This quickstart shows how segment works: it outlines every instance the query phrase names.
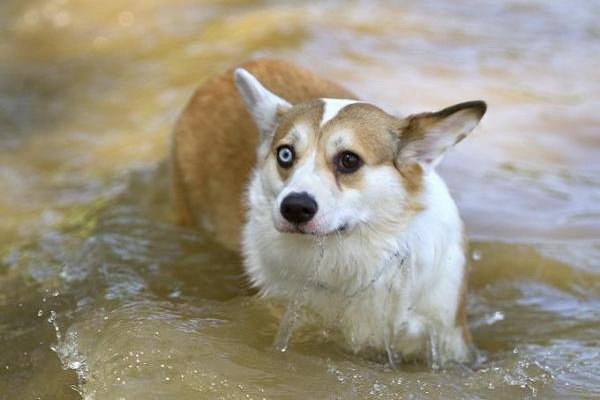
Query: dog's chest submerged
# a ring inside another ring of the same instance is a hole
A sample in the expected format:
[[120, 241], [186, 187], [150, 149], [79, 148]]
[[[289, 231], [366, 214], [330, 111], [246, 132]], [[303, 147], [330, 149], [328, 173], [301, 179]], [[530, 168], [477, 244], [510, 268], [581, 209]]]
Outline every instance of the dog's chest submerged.
[[352, 282], [341, 282], [336, 286], [323, 284], [309, 287], [306, 297], [311, 308], [323, 317], [328, 325], [341, 329], [353, 350], [358, 351], [371, 348], [382, 349], [394, 348], [398, 353], [411, 353], [421, 346], [425, 332], [423, 318], [419, 311], [418, 298], [418, 282], [415, 282], [413, 259], [410, 254], [398, 251], [376, 263], [367, 268], [363, 265], [364, 270], [355, 275]]
[[[265, 260], [263, 274], [260, 278], [267, 283], [262, 286], [268, 294], [274, 297], [290, 300], [290, 295], [301, 297], [300, 302], [304, 303], [313, 311], [322, 317], [326, 325], [341, 330], [353, 350], [358, 351], [372, 348], [379, 349], [392, 348], [400, 354], [413, 354], [421, 351], [426, 340], [428, 317], [420, 302], [423, 297], [424, 278], [427, 273], [419, 266], [420, 258], [411, 253], [408, 246], [397, 244], [385, 246], [386, 250], [352, 244], [340, 245], [332, 238], [320, 248], [311, 242], [287, 250], [279, 249], [278, 254], [287, 253], [287, 257]], [[271, 249], [277, 247], [278, 241], [270, 241]]]

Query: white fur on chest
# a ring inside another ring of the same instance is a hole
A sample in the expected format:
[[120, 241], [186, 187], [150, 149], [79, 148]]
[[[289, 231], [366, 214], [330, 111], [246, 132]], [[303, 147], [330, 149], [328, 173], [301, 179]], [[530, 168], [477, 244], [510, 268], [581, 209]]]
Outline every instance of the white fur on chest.
[[390, 350], [404, 357], [417, 356], [425, 351], [427, 346], [434, 346], [442, 361], [449, 360], [467, 361], [469, 355], [465, 341], [455, 321], [464, 272], [465, 262], [462, 245], [462, 225], [455, 206], [444, 183], [434, 171], [425, 177], [423, 199], [426, 208], [404, 230], [395, 232], [389, 229], [358, 229], [342, 237], [332, 235], [322, 238], [322, 249], [314, 236], [282, 233], [274, 229], [268, 200], [265, 196], [261, 173], [256, 171], [249, 187], [250, 213], [244, 232], [243, 244], [246, 270], [254, 285], [258, 287], [264, 296], [288, 300], [305, 287], [304, 297], [309, 307], [322, 316], [326, 323], [341, 329], [351, 348], [357, 351], [369, 349]]

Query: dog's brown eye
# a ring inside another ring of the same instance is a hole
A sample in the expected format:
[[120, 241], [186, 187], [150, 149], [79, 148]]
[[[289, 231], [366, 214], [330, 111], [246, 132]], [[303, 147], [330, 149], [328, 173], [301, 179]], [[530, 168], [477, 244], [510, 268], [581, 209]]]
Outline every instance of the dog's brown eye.
[[277, 148], [277, 160], [279, 164], [282, 168], [289, 168], [292, 166], [295, 156], [293, 147], [287, 145], [283, 145]]
[[352, 173], [359, 169], [362, 165], [362, 161], [360, 157], [354, 153], [349, 151], [344, 151], [339, 154], [336, 161], [336, 167], [339, 172], [344, 173]]

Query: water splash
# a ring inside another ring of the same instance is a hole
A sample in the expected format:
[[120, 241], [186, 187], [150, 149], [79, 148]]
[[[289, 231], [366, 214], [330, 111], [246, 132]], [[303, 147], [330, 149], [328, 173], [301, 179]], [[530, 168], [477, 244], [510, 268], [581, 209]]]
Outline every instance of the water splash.
[[[53, 327], [55, 332], [56, 337], [59, 343], [60, 344], [62, 337], [57, 321], [57, 315], [55, 311], [51, 309], [50, 314], [50, 315], [47, 320]], [[38, 314], [39, 316], [39, 311]]]
[[89, 369], [85, 357], [79, 352], [78, 348], [77, 333], [69, 329], [64, 340], [59, 340], [58, 344], [50, 347], [58, 356], [62, 364], [64, 369], [71, 369], [76, 373], [78, 380], [78, 388], [75, 389], [81, 394], [79, 389], [89, 378]]
[[430, 329], [428, 345], [429, 349], [429, 365], [432, 370], [438, 370], [442, 367], [441, 358], [438, 346], [439, 344], [438, 335], [434, 329]]
[[[64, 369], [69, 369], [74, 370], [78, 378], [78, 388], [73, 388], [81, 394], [79, 389], [86, 380], [88, 376], [88, 368], [84, 357], [78, 352], [77, 345], [77, 336], [75, 332], [68, 331], [64, 341], [57, 320], [57, 311], [51, 310], [47, 321], [53, 326], [57, 340], [56, 344], [50, 346], [50, 349], [56, 353], [60, 360]], [[54, 292], [52, 296], [58, 296], [59, 292]]]
[[315, 245], [318, 251], [317, 259], [311, 272], [307, 276], [305, 281], [293, 295], [287, 305], [283, 316], [281, 319], [278, 331], [274, 343], [275, 348], [280, 352], [284, 352], [288, 349], [289, 341], [295, 328], [302, 307], [306, 302], [306, 294], [308, 287], [312, 282], [321, 264], [324, 257], [324, 241], [323, 237], [317, 236], [315, 240]]
[[292, 299], [288, 304], [280, 322], [274, 345], [277, 350], [284, 353], [287, 350], [289, 342], [297, 321], [301, 306], [304, 304], [304, 293], [306, 289], [306, 285], [295, 293]]
[[[395, 331], [393, 326], [394, 324], [394, 318], [389, 318], [390, 316], [385, 312], [391, 308], [390, 302], [395, 300], [391, 299], [393, 292], [393, 287], [396, 282], [398, 274], [403, 270], [403, 267], [408, 255], [404, 255], [399, 264], [397, 264], [392, 276], [387, 283], [387, 294], [385, 299], [383, 309], [385, 311], [380, 314], [381, 320], [381, 327], [384, 331], [384, 342], [389, 364], [392, 369], [395, 369], [398, 355], [394, 349], [394, 343]], [[392, 262], [400, 257], [400, 251], [395, 251], [392, 256], [385, 259], [384, 262], [383, 269], [387, 270], [395, 264]], [[377, 279], [384, 272], [381, 272]], [[374, 280], [372, 284], [376, 283]]]

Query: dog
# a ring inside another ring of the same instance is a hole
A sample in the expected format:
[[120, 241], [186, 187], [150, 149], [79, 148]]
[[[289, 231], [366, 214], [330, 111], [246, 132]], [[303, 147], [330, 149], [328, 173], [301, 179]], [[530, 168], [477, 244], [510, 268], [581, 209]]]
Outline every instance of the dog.
[[300, 298], [303, 304], [319, 316], [325, 326], [340, 330], [346, 346], [356, 352], [380, 352], [395, 360], [428, 360], [441, 366], [449, 362], [469, 363], [475, 357], [466, 317], [466, 241], [462, 221], [447, 188], [435, 169], [447, 150], [465, 138], [477, 125], [488, 108], [483, 100], [465, 102], [438, 110], [398, 118], [367, 102], [363, 102], [346, 89], [293, 64], [276, 60], [259, 60], [248, 63], [210, 79], [197, 90], [176, 123], [171, 150], [172, 197], [179, 223], [202, 227], [228, 248], [242, 251], [246, 274], [262, 296], [292, 303]]

